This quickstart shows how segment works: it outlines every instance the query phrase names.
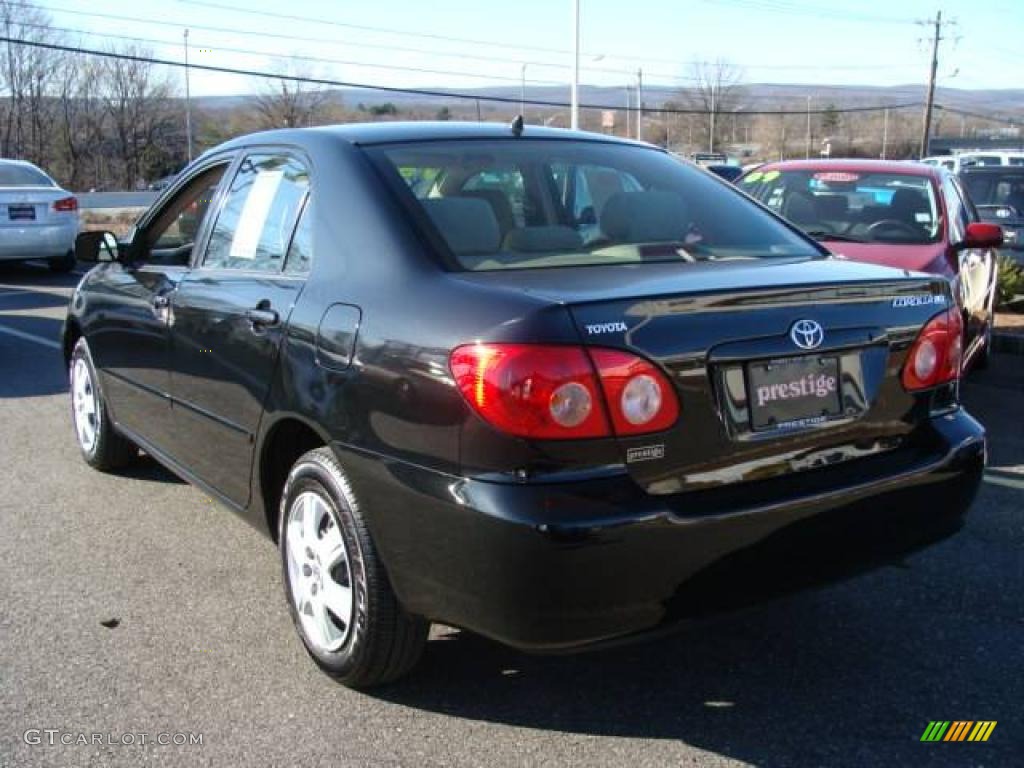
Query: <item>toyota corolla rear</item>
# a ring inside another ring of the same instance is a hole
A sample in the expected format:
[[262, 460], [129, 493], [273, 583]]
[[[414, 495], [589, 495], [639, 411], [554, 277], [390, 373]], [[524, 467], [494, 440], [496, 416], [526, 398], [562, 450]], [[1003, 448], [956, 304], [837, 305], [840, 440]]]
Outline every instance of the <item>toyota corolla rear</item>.
[[391, 469], [390, 500], [398, 513], [377, 532], [402, 602], [411, 610], [531, 649], [557, 649], [601, 641], [840, 577], [891, 560], [957, 531], [980, 481], [985, 457], [984, 431], [958, 404], [962, 331], [947, 280], [832, 259], [809, 240], [729, 187], [650, 148], [594, 141], [518, 140], [441, 143], [375, 148], [373, 158], [448, 267], [439, 283], [454, 298], [447, 310], [461, 320], [448, 356], [451, 393], [461, 401], [459, 477], [443, 477], [421, 468]]
[[57, 185], [39, 169], [27, 163], [4, 160], [0, 160], [0, 260], [12, 260], [62, 257], [71, 252], [79, 228], [77, 199]]

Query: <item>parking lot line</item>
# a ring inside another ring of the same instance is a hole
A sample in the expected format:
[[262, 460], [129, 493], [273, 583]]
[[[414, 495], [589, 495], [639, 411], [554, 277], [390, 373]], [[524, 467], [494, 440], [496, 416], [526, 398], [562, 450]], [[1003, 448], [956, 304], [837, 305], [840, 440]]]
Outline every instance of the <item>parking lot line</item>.
[[989, 483], [1019, 490], [1024, 490], [1024, 476], [1010, 477], [1011, 473], [1001, 472], [997, 470], [987, 470], [984, 476], [984, 480]]
[[39, 344], [58, 350], [62, 349], [61, 344], [54, 340], [10, 328], [0, 325], [0, 333], [2, 333]]

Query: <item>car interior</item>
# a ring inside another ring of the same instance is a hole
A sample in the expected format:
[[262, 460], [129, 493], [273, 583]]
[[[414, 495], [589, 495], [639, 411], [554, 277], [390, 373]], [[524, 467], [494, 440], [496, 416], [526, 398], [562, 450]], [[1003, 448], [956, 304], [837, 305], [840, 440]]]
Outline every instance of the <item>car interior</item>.
[[755, 176], [753, 183], [744, 182], [744, 188], [756, 198], [807, 232], [824, 239], [830, 236], [853, 241], [917, 244], [935, 242], [939, 237], [939, 218], [934, 192], [928, 179], [877, 174], [869, 175], [848, 174], [848, 179], [824, 180], [813, 177], [829, 175], [824, 173], [781, 173], [764, 183]]
[[[785, 255], [813, 256], [806, 245], [769, 219], [756, 216], [748, 228], [724, 225], [720, 205], [740, 204], [742, 199], [715, 179], [660, 157], [685, 179], [673, 180], [666, 174], [592, 157], [579, 159], [523, 153], [510, 163], [496, 153], [478, 152], [450, 155], [403, 153], [396, 162], [385, 152], [404, 184], [463, 269], [481, 270], [656, 261], [693, 261]], [[771, 228], [756, 240], [752, 233], [762, 227]]]

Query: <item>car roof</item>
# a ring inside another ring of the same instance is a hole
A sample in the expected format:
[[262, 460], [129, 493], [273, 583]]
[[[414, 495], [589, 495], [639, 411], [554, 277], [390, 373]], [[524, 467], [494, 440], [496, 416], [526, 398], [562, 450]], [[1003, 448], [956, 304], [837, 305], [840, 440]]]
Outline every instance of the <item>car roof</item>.
[[980, 174], [1004, 174], [1016, 172], [1019, 173], [1024, 173], [1024, 165], [966, 165], [961, 168], [960, 173], [973, 175]]
[[761, 166], [756, 170], [764, 172], [773, 170], [838, 171], [869, 173], [893, 173], [935, 178], [940, 179], [945, 170], [940, 167], [913, 161], [905, 161], [862, 159], [811, 159], [809, 160], [794, 160], [770, 162]]
[[[215, 149], [222, 150], [263, 143], [284, 143], [301, 145], [325, 136], [332, 136], [356, 145], [369, 145], [425, 141], [468, 139], [501, 139], [514, 137], [510, 123], [441, 121], [358, 123], [291, 129], [281, 129], [250, 134], [233, 139]], [[602, 134], [526, 124], [521, 133], [521, 138], [587, 141], [654, 147], [649, 144]]]
[[30, 162], [16, 159], [0, 158], [0, 164], [18, 165], [20, 166], [29, 167], [37, 170], [41, 170], [35, 165]]

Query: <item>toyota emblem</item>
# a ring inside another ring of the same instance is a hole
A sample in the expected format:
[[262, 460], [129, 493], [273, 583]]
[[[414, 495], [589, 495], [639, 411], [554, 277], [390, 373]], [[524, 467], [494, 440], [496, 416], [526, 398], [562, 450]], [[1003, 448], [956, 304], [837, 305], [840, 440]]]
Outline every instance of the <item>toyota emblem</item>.
[[818, 322], [811, 320], [806, 319], [795, 322], [790, 331], [790, 337], [795, 344], [802, 349], [809, 350], [815, 349], [821, 345], [824, 339], [824, 332], [822, 327]]

